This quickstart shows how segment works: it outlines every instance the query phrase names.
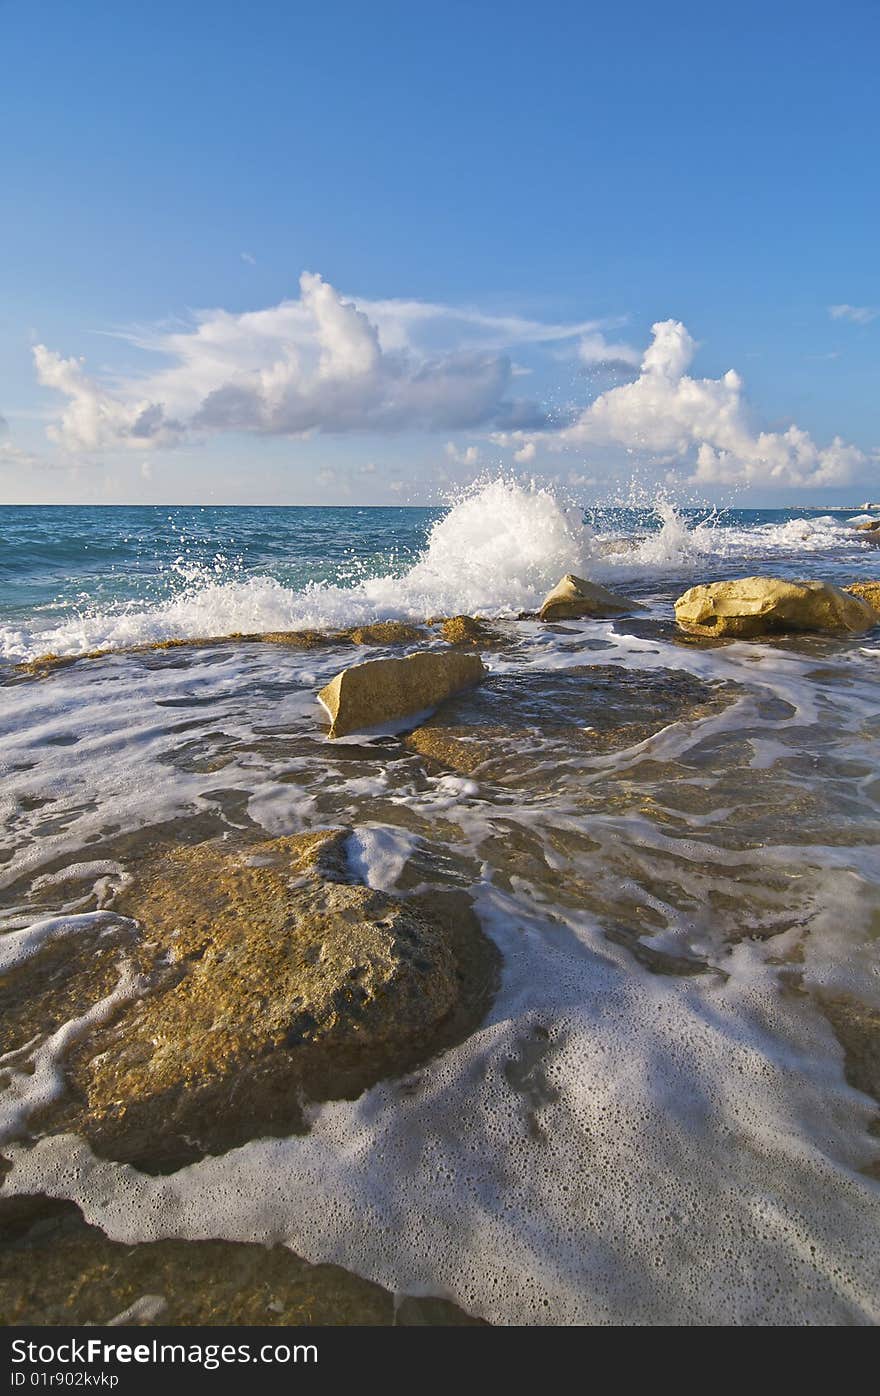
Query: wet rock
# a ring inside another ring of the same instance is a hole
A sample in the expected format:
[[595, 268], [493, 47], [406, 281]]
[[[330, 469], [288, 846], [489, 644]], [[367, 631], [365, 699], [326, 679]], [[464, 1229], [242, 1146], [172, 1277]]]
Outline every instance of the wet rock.
[[425, 631], [418, 627], [399, 621], [385, 621], [341, 631], [337, 638], [348, 640], [352, 643], [365, 646], [386, 646], [415, 643], [425, 640]]
[[851, 584], [844, 588], [845, 591], [860, 598], [868, 603], [876, 613], [880, 613], [880, 581], [870, 580]]
[[466, 776], [478, 773], [481, 779], [521, 785], [536, 781], [546, 788], [556, 761], [568, 762], [575, 753], [591, 755], [624, 748], [643, 741], [673, 721], [684, 718], [697, 718], [724, 707], [734, 695], [733, 687], [707, 683], [685, 673], [671, 670], [633, 671], [618, 665], [592, 665], [559, 672], [490, 675], [481, 686], [450, 701], [439, 714], [413, 730], [405, 739], [406, 746], [432, 762]]
[[74, 1132], [87, 1138], [98, 1153], [158, 1172], [261, 1136], [305, 1128], [304, 1101], [354, 1097], [380, 1078], [399, 1073], [474, 1029], [492, 992], [497, 956], [479, 929], [464, 893], [402, 899], [350, 882], [344, 830], [234, 846], [222, 841], [166, 850], [143, 864], [117, 906], [141, 928], [133, 943], [128, 929], [93, 955], [67, 952], [46, 975], [39, 954], [20, 968], [8, 995], [2, 1050], [20, 1050], [37, 1031], [45, 1036], [92, 1006], [125, 968], [139, 979], [140, 993], [72, 1041], [60, 1064], [67, 1086], [64, 1096], [27, 1122], [31, 1132]]
[[293, 648], [310, 650], [324, 647], [331, 643], [331, 638], [323, 632], [311, 629], [286, 632], [267, 632], [261, 635], [247, 638], [260, 639], [264, 643], [274, 644]]
[[[309, 1264], [284, 1246], [212, 1241], [161, 1240], [133, 1246], [111, 1241], [96, 1227], [88, 1225], [74, 1204], [41, 1198], [4, 1198], [0, 1196], [0, 1309], [4, 1323], [15, 1325], [98, 1325], [132, 1323], [140, 1326], [245, 1325], [275, 1326], [390, 1325], [403, 1323], [474, 1324], [480, 1322], [445, 1300], [402, 1298], [337, 1266]], [[30, 1204], [27, 1224], [19, 1225], [11, 1208], [18, 1202]]]
[[[831, 1025], [844, 1053], [844, 1070], [847, 1082], [858, 1090], [870, 1096], [880, 1105], [880, 1011], [847, 995], [821, 992], [816, 995], [817, 1002]], [[880, 1158], [864, 1171], [880, 1180]], [[880, 1138], [880, 1112], [872, 1121], [871, 1132]]]
[[542, 621], [551, 621], [589, 617], [607, 617], [621, 614], [625, 612], [642, 609], [637, 603], [600, 585], [568, 573], [547, 596], [540, 609], [539, 616]]
[[331, 718], [329, 736], [333, 738], [368, 729], [414, 714], [435, 708], [452, 695], [478, 683], [486, 672], [479, 655], [448, 651], [430, 651], [424, 650], [400, 659], [381, 659], [349, 667], [334, 678], [317, 696]]
[[478, 647], [489, 647], [508, 643], [508, 637], [493, 629], [483, 621], [467, 615], [458, 615], [444, 620], [440, 628], [441, 637], [450, 645]]
[[744, 638], [788, 631], [844, 631], [859, 633], [877, 624], [877, 617], [871, 606], [862, 598], [820, 581], [793, 582], [771, 577], [748, 577], [740, 579], [695, 586], [675, 601], [676, 621], [682, 629], [692, 634]]
[[873, 519], [864, 521], [855, 525], [855, 530], [860, 532], [875, 533], [880, 532], [880, 520]]

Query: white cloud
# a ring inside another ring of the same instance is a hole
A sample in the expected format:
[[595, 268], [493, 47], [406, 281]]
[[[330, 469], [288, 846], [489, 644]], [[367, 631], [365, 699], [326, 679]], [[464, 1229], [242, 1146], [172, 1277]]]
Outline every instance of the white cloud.
[[765, 487], [830, 485], [845, 482], [866, 459], [862, 451], [836, 437], [827, 447], [818, 446], [806, 432], [795, 425], [780, 433], [753, 429], [740, 376], [732, 369], [717, 379], [698, 379], [687, 374], [697, 346], [683, 324], [669, 320], [654, 324], [652, 341], [643, 356], [638, 378], [599, 395], [571, 425], [553, 433], [501, 433], [495, 439], [522, 452], [526, 444], [539, 442], [555, 449], [582, 448], [600, 444], [617, 446], [658, 463], [682, 463], [690, 470], [690, 480], [703, 484], [757, 483]]
[[846, 320], [858, 324], [868, 324], [880, 315], [880, 307], [855, 306], [844, 303], [828, 307], [829, 315], [836, 320]]
[[[685, 473], [701, 484], [753, 483], [768, 487], [842, 484], [867, 460], [862, 451], [838, 438], [823, 447], [796, 424], [779, 433], [754, 427], [739, 374], [731, 370], [716, 379], [690, 376], [696, 345], [684, 325], [671, 319], [654, 324], [651, 344], [641, 355], [628, 344], [608, 341], [599, 322], [549, 323], [416, 301], [355, 301], [345, 298], [318, 275], [303, 274], [298, 297], [263, 310], [234, 314], [219, 310], [201, 313], [186, 325], [125, 332], [123, 339], [162, 358], [159, 370], [130, 377], [89, 376], [80, 358], [65, 358], [40, 344], [33, 350], [38, 379], [66, 400], [48, 434], [57, 444], [79, 453], [127, 447], [141, 452], [235, 431], [265, 436], [433, 431], [451, 435], [480, 433], [513, 450], [518, 464], [531, 465], [543, 447], [558, 452], [606, 446]], [[554, 416], [514, 394], [515, 376], [511, 352], [516, 347], [561, 346], [587, 367], [624, 371], [630, 380], [599, 394], [579, 414], [566, 403]], [[448, 441], [445, 454], [457, 464], [475, 468], [481, 460], [480, 447]], [[833, 312], [868, 314], [867, 308], [832, 307]]]
[[468, 466], [474, 467], [480, 462], [481, 454], [479, 449], [475, 444], [462, 449], [456, 446], [454, 442], [448, 441], [445, 446], [446, 455], [454, 462]]
[[62, 413], [59, 424], [48, 427], [47, 435], [56, 443], [74, 448], [99, 449], [122, 443], [143, 448], [158, 444], [172, 444], [182, 434], [179, 425], [166, 419], [162, 405], [145, 396], [114, 394], [102, 388], [85, 374], [81, 359], [65, 359], [38, 343], [33, 351], [37, 377], [43, 385], [54, 389], [68, 398], [68, 404]]
[[64, 468], [17, 445], [3, 433], [0, 437], [0, 470], [7, 470], [16, 472], [53, 471]]
[[514, 369], [506, 350], [516, 345], [549, 343], [594, 334], [597, 323], [549, 324], [426, 303], [402, 301], [352, 302], [317, 275], [305, 273], [300, 280], [300, 297], [268, 309], [236, 315], [220, 310], [199, 314], [187, 328], [129, 332], [122, 336], [139, 347], [164, 356], [169, 365], [154, 373], [126, 379], [89, 377], [80, 358], [64, 358], [41, 344], [33, 351], [39, 382], [67, 397], [67, 404], [49, 435], [72, 449], [101, 449], [123, 445], [137, 450], [227, 431], [299, 436], [320, 432], [392, 432], [408, 430], [528, 429], [546, 424], [538, 406], [508, 395]]
[[257, 258], [252, 253], [245, 251], [240, 253], [241, 261], [251, 266], [256, 265]]
[[639, 367], [641, 356], [637, 349], [625, 343], [610, 344], [600, 331], [596, 331], [582, 337], [578, 345], [578, 357], [586, 367], [620, 371], [626, 371]]

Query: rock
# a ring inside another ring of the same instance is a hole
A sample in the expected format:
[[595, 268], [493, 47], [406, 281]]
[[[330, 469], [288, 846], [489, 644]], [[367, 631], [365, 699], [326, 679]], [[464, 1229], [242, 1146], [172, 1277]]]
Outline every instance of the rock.
[[317, 696], [331, 718], [329, 737], [335, 738], [381, 725], [390, 721], [435, 708], [448, 697], [479, 682], [486, 672], [479, 655], [447, 651], [424, 650], [399, 659], [380, 659], [349, 667], [336, 676]]
[[874, 580], [850, 584], [844, 588], [845, 591], [862, 599], [870, 605], [876, 613], [880, 613], [880, 581]]
[[314, 630], [302, 630], [289, 632], [267, 632], [251, 638], [258, 639], [265, 643], [304, 649], [314, 649], [324, 647], [333, 642], [330, 637], [322, 632]]
[[856, 531], [865, 532], [880, 532], [880, 520], [868, 520], [855, 525]]
[[[844, 1074], [848, 1083], [880, 1104], [880, 1011], [874, 1006], [861, 1002], [850, 995], [819, 990], [814, 996], [821, 1010], [830, 1023], [844, 1053]], [[862, 1170], [873, 1178], [880, 1179], [880, 1158], [876, 1158]], [[880, 1115], [876, 1114], [869, 1131], [873, 1134], [880, 1134]]]
[[164, 850], [143, 863], [117, 906], [140, 927], [139, 935], [93, 940], [97, 954], [77, 953], [59, 943], [22, 965], [2, 983], [4, 1019], [0, 1052], [19, 1049], [37, 1033], [45, 1036], [89, 1009], [118, 980], [120, 958], [140, 980], [140, 992], [69, 1042], [61, 1064], [68, 1091], [28, 1121], [30, 1132], [72, 1132], [85, 1137], [96, 1152], [156, 1172], [267, 1135], [305, 1129], [304, 1101], [354, 1097], [375, 1081], [411, 1068], [441, 1047], [461, 1039], [478, 1024], [493, 989], [497, 957], [460, 891], [401, 899], [345, 880], [349, 875], [345, 830], [230, 846], [226, 840]]
[[425, 633], [423, 629], [400, 621], [384, 621], [350, 629], [340, 632], [337, 638], [348, 640], [352, 643], [365, 646], [379, 646], [415, 643], [425, 640]]
[[444, 620], [440, 628], [441, 637], [450, 645], [489, 646], [507, 643], [507, 637], [495, 630], [479, 619], [465, 615], [458, 615]]
[[550, 621], [588, 617], [608, 617], [641, 608], [638, 604], [597, 584], [568, 573], [547, 596], [540, 609], [539, 616], [542, 621]]
[[877, 616], [867, 601], [830, 584], [818, 581], [793, 582], [771, 577], [749, 577], [740, 579], [694, 586], [675, 601], [676, 620], [683, 630], [699, 635], [749, 637], [788, 631], [846, 631], [857, 633], [867, 630], [877, 623]]
[[563, 671], [534, 674], [494, 674], [478, 687], [451, 700], [442, 711], [406, 735], [405, 745], [432, 763], [462, 775], [507, 785], [547, 788], [558, 765], [570, 769], [573, 757], [598, 755], [636, 745], [677, 720], [695, 720], [727, 705], [735, 694], [732, 686], [710, 684], [681, 671], [662, 669], [639, 672], [616, 665], [595, 664]]
[[[0, 1310], [6, 1325], [119, 1325], [125, 1314], [127, 1324], [172, 1326], [227, 1325], [292, 1326], [391, 1325], [436, 1322], [458, 1325], [479, 1323], [447, 1300], [404, 1298], [332, 1264], [310, 1265], [284, 1245], [204, 1240], [165, 1239], [132, 1245], [109, 1240], [97, 1227], [87, 1224], [75, 1204], [34, 1197], [0, 1197]], [[7, 1220], [10, 1204], [31, 1203], [30, 1224], [9, 1226]]]

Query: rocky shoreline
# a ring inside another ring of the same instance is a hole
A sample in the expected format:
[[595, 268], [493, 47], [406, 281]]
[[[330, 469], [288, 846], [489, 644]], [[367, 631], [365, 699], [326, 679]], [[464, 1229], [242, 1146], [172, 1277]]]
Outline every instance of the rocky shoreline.
[[[388, 892], [365, 884], [351, 856], [349, 828], [321, 829], [273, 839], [250, 835], [153, 846], [104, 916], [20, 944], [3, 936], [8, 962], [0, 977], [0, 1070], [19, 1095], [0, 1145], [63, 1132], [83, 1136], [97, 1155], [161, 1174], [257, 1139], [308, 1131], [312, 1105], [356, 1097], [381, 1080], [403, 1077], [477, 1030], [494, 998], [501, 971], [500, 953], [482, 929], [465, 890]], [[180, 641], [190, 647], [234, 640], [305, 648], [420, 646], [403, 657], [383, 656], [345, 667], [320, 692], [333, 741], [394, 724], [401, 746], [434, 769], [515, 785], [530, 776], [522, 760], [534, 728], [570, 752], [592, 754], [632, 747], [674, 722], [695, 720], [725, 708], [736, 688], [664, 668], [628, 676], [611, 664], [576, 667], [532, 681], [493, 673], [481, 657], [515, 641], [506, 623], [461, 615], [412, 624], [392, 620], [327, 635], [312, 631]], [[825, 583], [753, 577], [692, 587], [675, 601], [675, 623], [683, 641], [706, 645], [793, 635], [859, 635], [880, 624], [880, 581], [857, 582], [843, 589]], [[49, 1234], [61, 1241], [61, 1259], [45, 1263], [69, 1284], [70, 1265], [116, 1266], [112, 1244], [72, 1214], [0, 1195], [0, 1219], [18, 1251], [34, 1256]], [[564, 629], [566, 621], [636, 615], [644, 607], [570, 573], [547, 596], [535, 620]], [[878, 1021], [850, 1004], [829, 1001], [828, 1011], [861, 1089], [877, 1089]], [[336, 1283], [337, 1298], [351, 1284], [356, 1321], [388, 1322], [385, 1291], [350, 1276]], [[165, 1322], [274, 1322], [259, 1307], [212, 1312], [210, 1294], [202, 1306], [162, 1315]], [[21, 669], [22, 676], [39, 676], [68, 661], [49, 655]], [[125, 1308], [126, 1284], [99, 1288], [104, 1306]], [[305, 1265], [285, 1251], [264, 1262], [263, 1278], [275, 1270]], [[175, 1243], [167, 1243], [155, 1263], [175, 1269]], [[28, 1068], [28, 1051], [37, 1041], [46, 1057], [36, 1070]], [[469, 1321], [457, 1310], [440, 1308], [436, 1322]], [[62, 1304], [65, 1322], [98, 1321]], [[221, 1263], [251, 1265], [230, 1245]], [[346, 1322], [344, 1305], [314, 1321]], [[294, 1310], [282, 1303], [277, 1321], [296, 1322]], [[39, 1321], [25, 1302], [17, 1321]]]

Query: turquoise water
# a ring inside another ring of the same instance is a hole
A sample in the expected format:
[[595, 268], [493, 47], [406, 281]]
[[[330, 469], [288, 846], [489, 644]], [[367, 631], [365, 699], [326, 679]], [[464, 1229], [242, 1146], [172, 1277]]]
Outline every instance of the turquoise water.
[[[28, 507], [0, 507], [0, 656], [26, 658], [44, 635], [63, 650], [65, 621], [75, 629], [86, 617], [94, 643], [116, 643], [111, 626], [102, 634], [101, 617], [141, 616], [129, 639], [169, 638], [174, 626], [154, 632], [148, 617], [176, 599], [204, 596], [207, 588], [230, 587], [229, 599], [241, 598], [234, 588], [267, 579], [292, 596], [319, 585], [351, 591], [374, 579], [403, 579], [428, 549], [432, 529], [448, 511], [424, 508]], [[874, 551], [847, 526], [850, 510], [823, 515], [792, 510], [663, 511], [598, 507], [565, 513], [572, 535], [591, 539], [590, 572], [658, 580], [663, 573], [673, 585], [702, 564], [714, 577], [758, 570], [837, 577], [870, 570]], [[486, 501], [476, 538], [472, 526], [462, 544], [468, 565], [484, 551], [497, 573], [475, 599], [481, 611], [504, 610], [507, 603], [505, 561], [499, 554], [508, 522], [496, 501]], [[222, 598], [218, 596], [212, 625], [218, 634], [235, 628], [263, 629], [296, 622], [295, 610], [285, 617], [262, 613], [258, 603], [246, 627], [238, 605], [225, 625]], [[446, 603], [455, 591], [456, 561], [452, 556], [440, 581], [438, 603]], [[400, 594], [396, 601], [375, 599], [375, 616], [413, 610]], [[628, 541], [649, 545], [630, 557], [602, 549]], [[513, 570], [522, 521], [515, 520], [507, 543]], [[547, 574], [535, 580], [552, 586], [556, 557], [550, 551]], [[456, 609], [473, 609], [466, 587]], [[666, 552], [650, 547], [666, 533]], [[329, 619], [344, 623], [344, 604]], [[363, 619], [363, 606], [355, 605], [351, 620]], [[418, 596], [431, 610], [431, 595]], [[190, 634], [181, 616], [181, 634]]]
[[286, 587], [297, 588], [312, 580], [324, 579], [344, 584], [366, 571], [400, 570], [424, 545], [429, 526], [440, 511], [426, 509], [157, 507], [6, 507], [0, 508], [0, 615], [25, 618], [39, 608], [138, 600], [158, 600], [185, 587], [195, 573], [230, 580], [255, 572], [274, 577]]

